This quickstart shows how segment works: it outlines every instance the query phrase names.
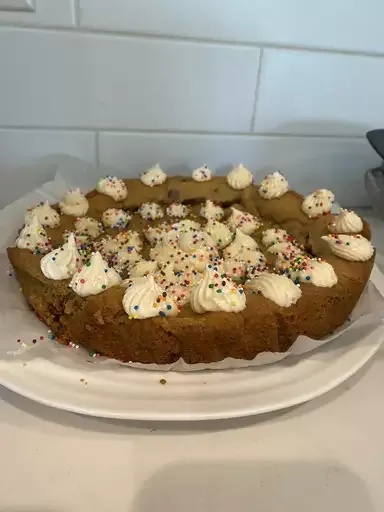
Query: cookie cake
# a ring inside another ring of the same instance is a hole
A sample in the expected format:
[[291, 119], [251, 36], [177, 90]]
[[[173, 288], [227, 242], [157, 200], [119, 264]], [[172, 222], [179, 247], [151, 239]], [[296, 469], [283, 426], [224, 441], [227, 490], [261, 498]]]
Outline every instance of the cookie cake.
[[369, 278], [374, 259], [369, 225], [353, 211], [343, 210], [337, 215], [331, 213], [334, 196], [331, 191], [322, 188], [305, 197], [290, 189], [287, 179], [278, 171], [269, 174], [256, 186], [251, 172], [241, 164], [224, 176], [213, 176], [207, 165], [194, 170], [190, 176], [167, 176], [158, 165], [142, 173], [139, 179], [124, 179], [108, 176], [98, 181], [95, 189], [85, 194], [78, 189], [68, 191], [58, 204], [51, 205], [47, 202], [31, 206], [13, 247], [8, 248], [8, 255], [28, 304], [62, 343], [77, 343], [95, 353], [127, 362], [166, 364], [182, 359], [189, 364], [217, 362], [229, 357], [252, 361], [259, 352], [285, 352], [301, 334], [317, 339], [323, 338], [345, 323], [360, 297]]

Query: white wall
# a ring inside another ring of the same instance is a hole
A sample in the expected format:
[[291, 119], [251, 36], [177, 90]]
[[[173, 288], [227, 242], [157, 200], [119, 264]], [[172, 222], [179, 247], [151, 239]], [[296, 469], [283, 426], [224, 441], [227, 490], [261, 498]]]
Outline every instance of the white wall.
[[[169, 169], [207, 164], [222, 171], [241, 161], [254, 170], [262, 173], [266, 167], [277, 166], [287, 175], [292, 186], [306, 193], [319, 186], [333, 188], [341, 204], [359, 206], [368, 204], [362, 184], [363, 172], [380, 161], [364, 140], [365, 131], [384, 125], [384, 38], [382, 34], [383, 0], [225, 0], [36, 0], [36, 13], [0, 12], [0, 164], [7, 178], [12, 177], [9, 168], [25, 165], [38, 156], [61, 152], [78, 156], [96, 164], [112, 165], [135, 173], [156, 162]], [[46, 179], [46, 171], [39, 176], [25, 176], [25, 183], [32, 186]]]

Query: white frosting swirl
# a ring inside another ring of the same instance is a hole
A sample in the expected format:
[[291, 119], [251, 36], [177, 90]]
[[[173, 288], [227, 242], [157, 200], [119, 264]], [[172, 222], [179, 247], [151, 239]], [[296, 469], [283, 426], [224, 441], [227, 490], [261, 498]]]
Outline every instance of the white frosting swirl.
[[152, 260], [142, 260], [137, 262], [131, 267], [130, 268], [129, 273], [131, 277], [141, 277], [154, 274], [157, 270], [158, 266], [156, 262]]
[[276, 257], [275, 264], [275, 269], [278, 270], [281, 274], [284, 273], [289, 273], [289, 269], [294, 265], [296, 259], [301, 257], [300, 255], [294, 254], [290, 254], [278, 253]]
[[194, 286], [202, 279], [202, 275], [191, 267], [186, 268], [181, 272], [177, 272], [176, 275], [177, 283], [185, 287], [189, 287]]
[[341, 213], [335, 216], [332, 223], [328, 226], [330, 233], [354, 233], [352, 234], [359, 233], [363, 230], [363, 221], [355, 212], [342, 209]]
[[69, 285], [76, 294], [82, 297], [99, 294], [111, 287], [121, 283], [121, 278], [117, 272], [113, 268], [109, 268], [99, 252], [96, 252], [92, 254], [90, 261], [86, 263], [83, 267], [76, 272]]
[[195, 221], [193, 221], [189, 219], [184, 219], [186, 220], [182, 220], [179, 222], [172, 224], [172, 228], [176, 230], [183, 231], [191, 229], [198, 230], [201, 228], [201, 224]]
[[203, 166], [196, 169], [192, 172], [192, 176], [193, 180], [199, 182], [203, 182], [208, 181], [212, 179], [212, 172], [208, 167], [207, 165], [203, 165]]
[[102, 222], [104, 226], [112, 228], [125, 228], [131, 219], [131, 215], [125, 211], [121, 209], [111, 208], [104, 211], [102, 215]]
[[265, 297], [281, 307], [289, 307], [298, 301], [302, 294], [301, 289], [285, 276], [266, 272], [264, 272], [259, 276], [247, 282], [245, 287], [260, 293]]
[[234, 250], [230, 257], [226, 256], [223, 265], [225, 271], [229, 277], [236, 278], [243, 277], [244, 275], [248, 278], [258, 275], [266, 269], [266, 261], [263, 253], [257, 249], [240, 248], [240, 250]]
[[268, 175], [261, 181], [258, 192], [261, 197], [269, 200], [278, 198], [285, 194], [289, 190], [288, 182], [284, 176], [279, 172], [277, 171]]
[[205, 269], [207, 264], [209, 264], [213, 259], [217, 257], [217, 250], [213, 247], [201, 246], [203, 247], [199, 247], [194, 253], [190, 255], [190, 263], [194, 269], [198, 272], [203, 272]]
[[162, 288], [166, 289], [170, 286], [176, 284], [177, 280], [174, 269], [174, 262], [172, 261], [162, 266], [154, 275], [154, 279]]
[[16, 247], [23, 249], [27, 249], [31, 252], [37, 254], [45, 254], [51, 250], [51, 244], [46, 232], [38, 220], [37, 216], [34, 213], [30, 218], [29, 222], [27, 222], [16, 240]]
[[302, 254], [302, 250], [299, 247], [292, 243], [287, 241], [281, 241], [283, 242], [279, 242], [275, 243], [268, 248], [267, 251], [272, 254], [277, 254], [292, 255], [297, 255]]
[[96, 219], [89, 217], [79, 217], [74, 222], [74, 226], [77, 234], [83, 235], [92, 239], [97, 238], [101, 234], [103, 230], [102, 226]]
[[189, 213], [189, 209], [187, 206], [180, 203], [173, 203], [167, 207], [166, 210], [166, 214], [171, 217], [182, 218], [186, 217]]
[[192, 290], [190, 300], [193, 311], [200, 314], [205, 312], [212, 311], [239, 312], [246, 307], [246, 297], [242, 287], [238, 286], [230, 279], [226, 277], [221, 265], [211, 266], [208, 265], [202, 279]]
[[154, 203], [146, 202], [148, 203], [144, 203], [139, 207], [138, 211], [142, 218], [148, 220], [156, 220], [161, 218], [164, 216], [164, 212], [160, 205], [156, 204], [158, 203]]
[[[77, 248], [80, 252], [80, 254], [88, 249], [91, 243], [90, 237], [83, 234], [79, 234], [75, 232], [74, 233], [74, 237]], [[65, 243], [66, 243], [73, 232], [69, 230], [65, 230], [63, 234], [63, 239]]]
[[341, 234], [339, 235], [333, 235], [323, 236], [322, 238], [330, 247], [333, 253], [343, 259], [350, 261], [367, 261], [374, 255], [374, 249], [370, 241], [360, 235], [345, 235]]
[[246, 248], [242, 248], [238, 254], [237, 259], [245, 262], [249, 266], [261, 269], [261, 268], [265, 268], [266, 262], [265, 256], [264, 256], [263, 252], [258, 249], [254, 249], [254, 250]]
[[260, 275], [268, 270], [268, 268], [264, 263], [257, 266], [251, 265], [247, 266], [245, 274], [245, 278], [248, 280], [252, 279]]
[[98, 243], [97, 248], [105, 257], [110, 256], [117, 252], [124, 247], [128, 247], [131, 246], [136, 249], [139, 253], [143, 247], [143, 243], [139, 235], [136, 231], [125, 231], [123, 232], [119, 232], [114, 238], [108, 237], [104, 238]]
[[203, 231], [198, 231], [191, 229], [185, 231], [181, 231], [178, 243], [173, 246], [174, 255], [169, 255], [169, 244], [167, 249], [162, 249], [161, 245], [168, 246], [165, 244], [159, 244], [159, 249], [157, 255], [154, 250], [150, 257], [163, 261], [163, 253], [167, 259], [172, 258], [175, 264], [175, 271], [183, 271], [186, 267], [191, 267], [199, 272], [203, 272], [207, 263], [217, 256], [217, 251], [209, 234]]
[[332, 192], [326, 189], [319, 189], [305, 197], [303, 201], [301, 209], [309, 218], [317, 217], [330, 212], [331, 211], [335, 196]]
[[116, 202], [123, 201], [127, 197], [128, 193], [127, 188], [123, 180], [116, 177], [107, 176], [99, 180], [97, 184], [96, 189], [99, 193], [112, 197]]
[[225, 275], [229, 278], [236, 280], [242, 279], [244, 277], [246, 269], [246, 265], [244, 261], [239, 260], [235, 259], [225, 259], [222, 264]]
[[173, 228], [169, 229], [165, 234], [163, 240], [163, 242], [173, 245], [175, 245], [178, 241], [180, 234], [180, 232]]
[[121, 245], [113, 238], [109, 236], [107, 236], [99, 241], [96, 246], [96, 249], [101, 253], [103, 257], [110, 258], [108, 257], [112, 256], [119, 251], [119, 249], [123, 247], [123, 245]]
[[233, 241], [223, 252], [224, 258], [236, 258], [240, 252], [244, 249], [248, 249], [253, 250], [257, 249], [258, 246], [256, 241], [248, 235], [244, 234], [243, 232], [236, 228], [236, 233], [235, 237]]
[[40, 267], [45, 277], [54, 280], [59, 280], [68, 279], [73, 276], [73, 275], [82, 264], [80, 255], [77, 249], [75, 238], [73, 233], [71, 233], [66, 243], [59, 248], [52, 251], [43, 257], [40, 262]]
[[248, 235], [252, 233], [261, 226], [261, 222], [254, 216], [248, 213], [243, 212], [233, 207], [231, 207], [232, 212], [230, 217], [229, 217], [227, 222], [229, 227], [234, 231], [238, 228], [239, 230]]
[[177, 306], [169, 294], [160, 287], [155, 281], [153, 276], [146, 276], [148, 277], [136, 278], [128, 285], [124, 295], [122, 304], [125, 311], [129, 316], [130, 319], [143, 319], [159, 316], [175, 316], [178, 312]]
[[182, 231], [179, 238], [179, 246], [182, 251], [189, 253], [195, 252], [198, 248], [202, 246], [204, 242], [203, 235], [204, 237], [204, 232], [192, 230]]
[[221, 220], [224, 216], [224, 211], [222, 207], [218, 205], [216, 205], [213, 201], [209, 200], [207, 200], [200, 210], [200, 214], [203, 218], [208, 219]]
[[167, 180], [167, 176], [157, 163], [156, 165], [142, 173], [140, 177], [141, 182], [145, 185], [151, 187], [157, 186], [162, 184]]
[[182, 284], [177, 283], [166, 289], [168, 294], [178, 307], [179, 309], [190, 302], [191, 288], [182, 285]]
[[192, 265], [192, 259], [191, 255], [186, 253], [182, 251], [177, 251], [177, 252], [173, 261], [174, 265], [174, 269], [176, 273], [183, 272], [187, 269], [194, 268]]
[[233, 238], [233, 234], [229, 228], [224, 224], [220, 222], [216, 221], [212, 219], [208, 219], [208, 221], [204, 229], [212, 238], [213, 244], [217, 246], [220, 250], [226, 247], [232, 242]]
[[132, 246], [123, 246], [113, 257], [113, 265], [118, 271], [127, 264], [131, 265], [141, 260], [141, 256], [137, 250]]
[[262, 244], [268, 247], [278, 242], [282, 242], [287, 240], [288, 236], [288, 234], [285, 230], [278, 228], [271, 228], [264, 231], [263, 230], [262, 237]]
[[296, 283], [301, 282], [311, 284], [318, 287], [332, 287], [337, 284], [338, 280], [337, 276], [332, 266], [327, 262], [320, 259], [304, 257], [297, 257], [292, 263], [288, 270], [289, 277]]
[[156, 261], [160, 267], [164, 266], [167, 263], [175, 260], [178, 251], [176, 246], [172, 245], [162, 242], [160, 242], [150, 249], [150, 258]]
[[232, 188], [236, 190], [241, 190], [251, 185], [253, 181], [253, 176], [251, 172], [241, 164], [238, 167], [234, 168], [228, 173], [227, 178], [228, 185]]
[[133, 230], [129, 230], [127, 231], [119, 232], [114, 238], [114, 239], [121, 249], [123, 246], [132, 247], [136, 249], [136, 251], [141, 252], [143, 248], [143, 243], [140, 237], [139, 233]]
[[190, 296], [192, 288], [202, 279], [202, 275], [188, 266], [183, 271], [175, 273], [176, 283], [171, 283], [167, 286], [166, 290], [171, 297], [179, 308], [190, 302]]
[[38, 205], [34, 208], [27, 211], [25, 218], [25, 222], [29, 222], [32, 218], [33, 214], [35, 214], [38, 220], [43, 227], [48, 227], [55, 228], [60, 225], [60, 216], [50, 205], [48, 201], [46, 201]]
[[67, 192], [59, 203], [59, 207], [62, 213], [63, 214], [72, 216], [79, 217], [85, 216], [88, 210], [89, 206], [88, 200], [86, 198], [79, 188], [77, 188]]
[[155, 244], [164, 241], [165, 238], [167, 234], [170, 230], [170, 227], [168, 223], [163, 223], [156, 226], [149, 226], [144, 229], [143, 232], [146, 239], [150, 244]]
[[181, 250], [188, 253], [193, 253], [199, 248], [204, 247], [213, 247], [216, 245], [213, 239], [210, 234], [204, 231], [200, 230], [195, 230], [191, 229], [189, 230], [180, 232], [177, 243]]

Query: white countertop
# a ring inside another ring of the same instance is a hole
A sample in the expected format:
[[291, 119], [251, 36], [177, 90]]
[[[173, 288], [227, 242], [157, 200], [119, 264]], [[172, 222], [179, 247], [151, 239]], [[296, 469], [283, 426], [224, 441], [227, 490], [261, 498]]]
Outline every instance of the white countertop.
[[[384, 346], [366, 367], [339, 388], [309, 403], [282, 412], [244, 419], [190, 424], [160, 424], [106, 420], [79, 416], [36, 404], [0, 387], [0, 435], [2, 439], [0, 473], [0, 512], [204, 512], [228, 511], [293, 512], [383, 512], [384, 508], [384, 413], [382, 394], [384, 387]], [[372, 224], [375, 244], [384, 255], [384, 223], [364, 212]]]

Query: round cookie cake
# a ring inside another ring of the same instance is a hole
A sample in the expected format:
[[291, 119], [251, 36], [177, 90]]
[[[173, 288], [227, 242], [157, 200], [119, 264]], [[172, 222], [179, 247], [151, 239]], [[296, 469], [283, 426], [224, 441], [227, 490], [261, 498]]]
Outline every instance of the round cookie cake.
[[319, 340], [345, 323], [357, 302], [369, 278], [374, 259], [368, 224], [352, 211], [343, 210], [337, 216], [331, 213], [334, 196], [330, 190], [321, 189], [305, 197], [289, 189], [287, 179], [277, 171], [266, 176], [259, 185], [253, 185], [253, 174], [240, 164], [223, 177], [214, 177], [207, 165], [194, 170], [191, 177], [168, 177], [158, 165], [143, 173], [139, 179], [124, 179], [108, 176], [99, 181], [95, 189], [85, 195], [78, 189], [70, 190], [57, 205], [39, 204], [26, 212], [25, 223], [13, 247], [7, 251], [26, 299], [39, 318], [47, 324], [60, 342], [81, 344], [90, 351], [123, 361], [164, 364], [181, 359], [188, 363], [211, 363], [230, 357], [248, 360], [265, 351], [279, 352], [287, 350], [301, 333]]

